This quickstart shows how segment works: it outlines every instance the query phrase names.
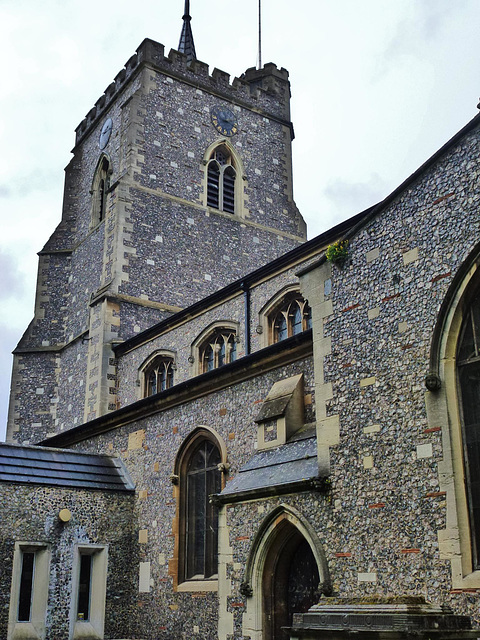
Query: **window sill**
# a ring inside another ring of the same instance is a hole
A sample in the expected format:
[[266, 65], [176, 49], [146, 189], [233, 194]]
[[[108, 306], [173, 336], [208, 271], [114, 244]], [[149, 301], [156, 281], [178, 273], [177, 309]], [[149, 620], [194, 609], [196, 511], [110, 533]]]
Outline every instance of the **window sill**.
[[79, 622], [77, 621], [74, 626], [73, 640], [79, 639], [84, 640], [100, 640], [103, 638], [103, 634], [101, 636], [90, 622]]
[[218, 579], [214, 579], [210, 580], [191, 580], [180, 583], [177, 587], [177, 592], [204, 592], [209, 591], [214, 592], [218, 591]]
[[27, 639], [32, 640], [36, 639], [41, 640], [42, 637], [44, 637], [44, 631], [38, 629], [30, 622], [16, 622], [13, 629], [13, 632], [8, 636], [10, 640], [22, 640]]
[[480, 589], [480, 570], [476, 570], [471, 573], [464, 576], [460, 580], [454, 581], [453, 585], [453, 589], [457, 590], [461, 590]]

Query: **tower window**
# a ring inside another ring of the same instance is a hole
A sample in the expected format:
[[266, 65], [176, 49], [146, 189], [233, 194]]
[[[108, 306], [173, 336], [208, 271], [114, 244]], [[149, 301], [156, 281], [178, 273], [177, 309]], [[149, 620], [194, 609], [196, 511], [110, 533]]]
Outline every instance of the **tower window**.
[[236, 171], [234, 165], [232, 156], [226, 147], [222, 146], [214, 150], [208, 162], [207, 169], [207, 205], [211, 207], [227, 213], [235, 213], [235, 193]]
[[98, 195], [99, 201], [99, 221], [103, 220], [105, 216], [105, 208], [106, 186], [106, 180], [102, 179], [100, 182]]
[[110, 178], [111, 170], [108, 158], [104, 155], [102, 155], [97, 165], [92, 185], [92, 215], [91, 226], [94, 227], [105, 219], [106, 213], [107, 197], [110, 184]]

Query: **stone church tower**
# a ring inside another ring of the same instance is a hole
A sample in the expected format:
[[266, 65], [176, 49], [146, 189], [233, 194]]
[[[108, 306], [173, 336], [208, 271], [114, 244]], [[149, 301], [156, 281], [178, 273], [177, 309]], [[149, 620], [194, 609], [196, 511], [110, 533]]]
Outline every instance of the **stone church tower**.
[[116, 365], [112, 347], [210, 294], [305, 241], [305, 226], [292, 197], [290, 90], [287, 71], [269, 63], [259, 70], [252, 68], [230, 83], [228, 74], [215, 68], [211, 74], [207, 65], [196, 59], [187, 1], [179, 49], [166, 56], [162, 45], [148, 39], [144, 41], [77, 128], [73, 157], [66, 170], [62, 220], [40, 253], [34, 317], [15, 350], [7, 441], [33, 443], [116, 410]]

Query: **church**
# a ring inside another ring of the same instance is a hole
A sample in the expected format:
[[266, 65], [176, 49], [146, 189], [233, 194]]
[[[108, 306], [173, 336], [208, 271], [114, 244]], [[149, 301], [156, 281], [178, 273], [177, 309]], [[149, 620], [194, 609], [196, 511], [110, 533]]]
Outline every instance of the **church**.
[[145, 39], [77, 127], [73, 157], [66, 169], [62, 218], [39, 255], [34, 317], [15, 349], [6, 444], [0, 444], [0, 637], [9, 640], [267, 640], [378, 639], [457, 640], [480, 637], [480, 186], [480, 114], [472, 120], [384, 200], [307, 242], [305, 223], [293, 200], [289, 74], [274, 64], [248, 69], [236, 79], [196, 59], [188, 0], [178, 49], [166, 54], [162, 44]]

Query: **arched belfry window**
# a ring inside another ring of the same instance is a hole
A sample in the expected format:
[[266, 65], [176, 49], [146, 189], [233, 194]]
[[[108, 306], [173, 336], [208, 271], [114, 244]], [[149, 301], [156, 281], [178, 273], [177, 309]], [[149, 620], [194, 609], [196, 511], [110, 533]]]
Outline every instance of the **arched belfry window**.
[[456, 359], [458, 382], [461, 400], [462, 429], [466, 490], [469, 514], [471, 535], [473, 568], [479, 571], [480, 567], [480, 289], [478, 289], [466, 307], [460, 333]]
[[92, 195], [92, 207], [91, 226], [93, 227], [100, 223], [106, 216], [106, 210], [107, 196], [110, 185], [110, 181], [111, 169], [109, 160], [106, 155], [103, 154], [98, 162], [93, 181], [91, 193]]
[[286, 295], [277, 307], [275, 307], [269, 315], [269, 332], [272, 343], [279, 342], [287, 338], [298, 334], [311, 328], [311, 310], [308, 304], [298, 292], [293, 292]]
[[207, 164], [207, 205], [222, 212], [235, 214], [235, 185], [237, 177], [233, 156], [227, 147], [223, 145], [215, 148], [211, 154]]
[[179, 493], [178, 498], [178, 582], [217, 579], [218, 568], [218, 508], [209, 497], [222, 491], [222, 464], [226, 452], [211, 430], [202, 427], [195, 430], [188, 439], [184, 442], [177, 458], [176, 466]]

